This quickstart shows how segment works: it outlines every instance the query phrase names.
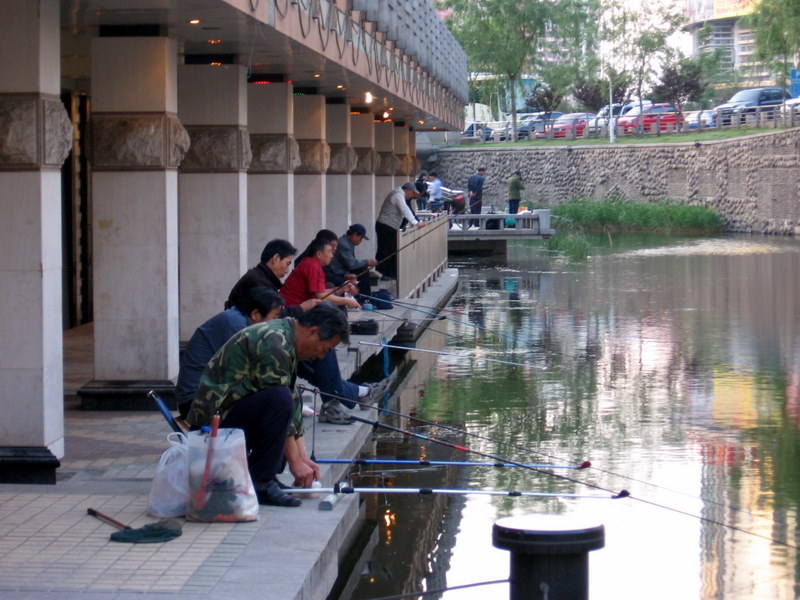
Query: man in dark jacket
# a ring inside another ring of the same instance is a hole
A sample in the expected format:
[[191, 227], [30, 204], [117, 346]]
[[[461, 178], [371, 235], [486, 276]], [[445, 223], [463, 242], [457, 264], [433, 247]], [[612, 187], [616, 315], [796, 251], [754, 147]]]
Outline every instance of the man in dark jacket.
[[361, 244], [363, 240], [368, 239], [366, 229], [362, 224], [353, 224], [338, 241], [334, 257], [327, 270], [331, 282], [336, 286], [340, 286], [348, 280], [357, 279], [359, 293], [365, 296], [371, 296], [370, 274], [369, 269], [378, 263], [373, 258], [360, 260], [355, 257], [355, 247]]
[[[480, 167], [469, 177], [467, 185], [469, 207], [471, 214], [481, 214], [482, 208], [483, 187], [485, 178], [486, 168]], [[470, 220], [470, 227], [480, 227], [480, 220]]]

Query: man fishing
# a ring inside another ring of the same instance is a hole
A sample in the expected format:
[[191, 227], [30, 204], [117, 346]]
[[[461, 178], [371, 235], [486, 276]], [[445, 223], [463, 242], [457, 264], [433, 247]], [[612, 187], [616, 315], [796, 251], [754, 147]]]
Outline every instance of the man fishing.
[[408, 206], [407, 201], [414, 200], [420, 195], [414, 182], [408, 182], [392, 190], [385, 198], [381, 207], [375, 226], [377, 241], [376, 257], [378, 269], [386, 279], [397, 279], [397, 251], [398, 247], [397, 234], [405, 218], [412, 226], [423, 227], [424, 223], [420, 222]]
[[[248, 452], [248, 463], [259, 503], [287, 507], [299, 506], [300, 500], [282, 491], [275, 477], [283, 468], [285, 445], [292, 421], [299, 404], [294, 396], [298, 361], [322, 358], [341, 342], [349, 340], [348, 320], [339, 309], [327, 304], [322, 304], [294, 318], [290, 317], [254, 325], [243, 330], [230, 339], [212, 358], [202, 375], [198, 389], [187, 416], [189, 424], [196, 427], [210, 424], [214, 414], [220, 413], [222, 427], [243, 429]], [[309, 465], [295, 456], [285, 456], [296, 482], [309, 485], [314, 475]]]

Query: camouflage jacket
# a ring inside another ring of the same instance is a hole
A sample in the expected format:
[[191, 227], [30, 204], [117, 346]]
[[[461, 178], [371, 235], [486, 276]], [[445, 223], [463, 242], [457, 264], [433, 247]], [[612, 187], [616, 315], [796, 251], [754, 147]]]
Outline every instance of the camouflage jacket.
[[[292, 317], [248, 326], [236, 334], [223, 345], [212, 358], [203, 373], [187, 418], [190, 424], [198, 426], [210, 424], [213, 415], [218, 411], [223, 421], [230, 410], [241, 398], [271, 386], [283, 386], [293, 390], [296, 378], [297, 359], [295, 347], [295, 321]], [[296, 436], [302, 434], [302, 418], [300, 400], [295, 395], [295, 413], [289, 433]]]

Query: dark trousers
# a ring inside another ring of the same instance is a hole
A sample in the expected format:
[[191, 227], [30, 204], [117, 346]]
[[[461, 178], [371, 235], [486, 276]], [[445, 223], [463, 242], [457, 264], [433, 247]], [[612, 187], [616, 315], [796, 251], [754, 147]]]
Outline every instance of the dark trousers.
[[378, 263], [376, 267], [383, 275], [394, 278], [397, 278], [397, 259], [396, 255], [397, 247], [397, 230], [381, 222], [376, 222], [375, 226], [377, 241], [376, 259]]
[[[482, 214], [482, 199], [472, 199], [470, 202], [470, 214]], [[480, 227], [480, 220], [470, 220], [470, 226], [475, 226]]]
[[284, 446], [294, 410], [294, 398], [288, 387], [276, 386], [261, 390], [240, 399], [228, 413], [221, 423], [221, 427], [243, 429], [248, 455], [248, 465], [254, 485], [272, 480], [282, 469], [284, 462]]
[[520, 203], [520, 199], [509, 199], [508, 204], [508, 212], [511, 214], [517, 214], [519, 207]]

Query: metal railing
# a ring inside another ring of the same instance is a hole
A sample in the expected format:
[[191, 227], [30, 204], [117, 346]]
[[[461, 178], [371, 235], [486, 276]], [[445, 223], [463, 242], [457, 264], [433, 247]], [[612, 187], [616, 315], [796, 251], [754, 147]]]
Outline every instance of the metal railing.
[[500, 237], [505, 238], [514, 237], [549, 236], [556, 233], [551, 227], [551, 211], [547, 209], [539, 209], [528, 212], [517, 214], [495, 213], [473, 214], [464, 213], [448, 215], [449, 226], [448, 233], [449, 238], [461, 238], [478, 237], [483, 238]]
[[446, 215], [436, 215], [430, 214], [424, 219], [426, 227], [418, 228], [412, 228], [404, 232], [398, 232], [397, 279], [397, 294], [398, 298], [411, 297], [418, 297], [431, 284], [438, 278], [447, 266], [447, 235], [449, 223]]

